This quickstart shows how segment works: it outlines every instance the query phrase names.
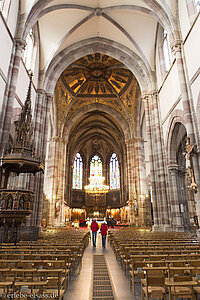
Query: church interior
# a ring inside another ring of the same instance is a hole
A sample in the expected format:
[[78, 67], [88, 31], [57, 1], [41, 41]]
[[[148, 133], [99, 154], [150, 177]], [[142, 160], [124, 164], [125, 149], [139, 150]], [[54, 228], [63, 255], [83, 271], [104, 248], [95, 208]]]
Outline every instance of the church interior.
[[193, 0], [0, 0], [0, 203], [0, 299], [17, 298], [81, 300], [163, 299], [198, 299], [200, 292], [199, 272], [200, 268], [200, 63], [200, 0]]

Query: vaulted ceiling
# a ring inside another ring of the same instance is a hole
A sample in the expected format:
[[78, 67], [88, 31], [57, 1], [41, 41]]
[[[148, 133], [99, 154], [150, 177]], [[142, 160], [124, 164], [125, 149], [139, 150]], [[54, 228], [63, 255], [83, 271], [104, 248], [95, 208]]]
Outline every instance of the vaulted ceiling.
[[156, 34], [156, 30], [158, 22], [163, 26], [169, 26], [169, 23], [175, 22], [175, 17], [177, 1], [171, 0], [91, 0], [84, 0], [80, 1], [76, 0], [21, 0], [21, 12], [25, 21], [25, 31], [37, 21], [39, 25], [41, 53], [41, 69], [47, 68], [52, 58], [65, 48], [78, 42], [95, 37], [99, 37], [119, 43], [139, 55], [149, 69], [154, 70], [154, 54]]
[[[91, 125], [98, 111], [100, 119], [98, 132], [102, 132], [106, 140], [108, 132], [104, 114], [108, 114], [118, 121], [124, 134], [132, 132], [129, 136], [134, 136], [135, 122], [137, 115], [137, 101], [139, 97], [140, 87], [142, 92], [154, 88], [155, 54], [155, 47], [158, 24], [167, 30], [171, 38], [174, 38], [178, 30], [176, 17], [178, 1], [169, 0], [46, 0], [21, 0], [21, 14], [19, 35], [24, 38], [34, 25], [38, 24], [40, 43], [40, 80], [46, 83], [43, 88], [51, 93], [55, 89], [55, 98], [57, 119], [57, 135], [59, 131], [65, 136], [78, 137], [78, 127], [85, 137], [91, 135]], [[117, 130], [115, 135], [109, 134], [111, 143], [120, 146], [119, 140], [115, 143], [119, 137]], [[82, 110], [88, 121], [83, 130], [81, 121], [83, 117]], [[94, 41], [91, 47], [90, 41]], [[141, 88], [142, 82], [145, 85]], [[93, 138], [95, 133], [93, 130]]]
[[[57, 110], [57, 129], [59, 133], [66, 126], [67, 122], [70, 118], [74, 121], [73, 117], [77, 116], [78, 111], [84, 112], [86, 107], [93, 105], [94, 106], [102, 105], [104, 111], [113, 111], [112, 115], [116, 114], [114, 118], [118, 119], [117, 114], [125, 121], [127, 129], [130, 125], [134, 131], [136, 115], [136, 107], [140, 92], [138, 83], [134, 75], [119, 61], [109, 56], [99, 53], [94, 53], [79, 59], [71, 64], [61, 75], [56, 85], [55, 92], [55, 98]], [[97, 120], [97, 109], [91, 114], [95, 115], [93, 123]], [[78, 134], [83, 137], [83, 133], [78, 126]], [[76, 125], [81, 122], [81, 126], [83, 126], [81, 119], [77, 121]], [[107, 139], [111, 141], [113, 137], [110, 132], [110, 138]], [[88, 125], [83, 130], [88, 132]], [[73, 133], [73, 138], [76, 136]], [[96, 125], [92, 125], [96, 128]]]

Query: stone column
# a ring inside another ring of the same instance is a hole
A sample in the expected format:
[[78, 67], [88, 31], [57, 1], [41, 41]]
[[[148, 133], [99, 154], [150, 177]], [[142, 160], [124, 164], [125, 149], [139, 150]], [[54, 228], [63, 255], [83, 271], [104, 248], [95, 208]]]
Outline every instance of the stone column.
[[139, 178], [139, 183], [138, 181], [139, 187], [139, 213], [139, 225], [144, 226], [146, 222], [149, 218], [149, 224], [151, 221], [151, 213], [150, 208], [147, 202], [148, 194], [149, 194], [148, 189], [148, 184], [147, 184], [145, 168], [146, 167], [145, 162], [144, 144], [144, 140], [141, 138], [137, 138], [136, 141], [137, 145], [136, 146], [136, 151], [138, 154], [138, 166], [135, 167], [138, 169], [138, 173], [137, 177]]
[[[187, 134], [190, 138], [191, 144], [193, 144], [198, 141], [198, 133], [195, 134], [195, 128], [193, 125], [192, 115], [191, 108], [192, 103], [189, 102], [193, 100], [191, 99], [190, 99], [187, 87], [183, 58], [182, 53], [182, 41], [180, 40], [176, 40], [171, 44], [171, 48], [174, 53], [176, 59], [177, 65], [178, 74], [180, 87], [182, 100], [185, 123]], [[193, 164], [195, 179], [197, 186], [197, 193], [195, 194], [196, 208], [198, 216], [199, 219], [200, 217], [200, 172], [199, 167], [198, 158], [197, 154], [194, 154], [193, 159]], [[198, 147], [199, 149], [199, 145], [197, 145]]]
[[136, 224], [136, 222], [133, 209], [134, 201], [135, 198], [136, 200], [136, 195], [134, 177], [134, 164], [133, 160], [134, 152], [134, 139], [129, 139], [131, 140], [126, 141], [127, 159], [127, 165], [128, 181], [129, 199], [129, 217], [130, 223], [131, 225]]
[[149, 157], [150, 169], [150, 173], [152, 188], [152, 198], [153, 206], [154, 224], [154, 230], [155, 230], [159, 227], [158, 218], [157, 196], [156, 193], [156, 181], [154, 167], [153, 147], [153, 140], [151, 124], [150, 115], [150, 108], [149, 97], [151, 97], [147, 94], [145, 95], [144, 95], [142, 99], [144, 103], [145, 110], [146, 124], [146, 128], [147, 138], [149, 142]]
[[147, 125], [147, 136], [149, 140], [150, 146], [150, 163], [151, 169], [152, 188], [153, 200], [154, 222], [154, 230], [168, 231], [171, 230], [170, 223], [170, 208], [168, 204], [168, 195], [167, 191], [168, 187], [168, 179], [166, 173], [166, 169], [164, 161], [165, 159], [163, 141], [160, 121], [158, 101], [158, 95], [157, 91], [154, 91], [144, 97], [145, 106], [145, 110]]
[[[50, 106], [52, 102], [53, 96], [46, 95], [44, 90], [37, 90], [37, 97], [35, 107], [35, 112], [34, 117], [35, 121], [34, 126], [34, 135], [35, 149], [36, 155], [40, 158], [43, 163], [45, 159], [47, 140], [48, 125]], [[29, 188], [34, 191], [35, 197], [33, 207], [33, 212], [27, 223], [27, 225], [35, 226], [40, 227], [42, 216], [43, 194], [44, 179], [44, 175], [40, 172], [34, 176], [32, 176], [29, 184]]]
[[[45, 159], [47, 146], [48, 124], [49, 119], [50, 107], [52, 104], [53, 99], [53, 95], [49, 94], [46, 94], [46, 98], [40, 97], [44, 99], [43, 104], [41, 108], [43, 112], [43, 114], [41, 117], [40, 135], [40, 139], [37, 140], [42, 144], [39, 148], [37, 144], [37, 146], [36, 151], [40, 151], [40, 158], [42, 162], [45, 162]], [[44, 176], [41, 172], [40, 174], [39, 183], [39, 189], [38, 193], [39, 195], [37, 221], [37, 226], [40, 226], [41, 221], [42, 217], [42, 208], [43, 196], [44, 180]]]
[[179, 198], [177, 186], [177, 181], [179, 169], [178, 171], [178, 165], [175, 164], [173, 165], [168, 166], [170, 183], [170, 201], [171, 211], [172, 225], [174, 230], [177, 231], [183, 232], [184, 231], [184, 227], [183, 225], [184, 221], [183, 219], [183, 215], [181, 212], [181, 207], [179, 202]]
[[[67, 141], [61, 138], [55, 137], [49, 141], [49, 153], [48, 157], [46, 161], [47, 165], [45, 173], [45, 189], [44, 189], [46, 197], [49, 202], [49, 209], [48, 226], [56, 226], [64, 224], [65, 216], [65, 205], [64, 200], [65, 194], [66, 160], [66, 149]], [[57, 217], [55, 214], [55, 207], [57, 200], [60, 208]]]
[[154, 140], [154, 158], [155, 166], [154, 170], [156, 171], [157, 178], [157, 182], [156, 186], [157, 190], [157, 194], [159, 195], [158, 210], [160, 214], [160, 222], [161, 228], [165, 231], [171, 230], [170, 223], [170, 207], [168, 203], [168, 180], [167, 176], [165, 163], [166, 161], [164, 145], [159, 112], [158, 93], [157, 91], [151, 91], [151, 124], [153, 128]]
[[41, 149], [43, 148], [41, 144], [41, 135], [42, 137], [41, 124], [43, 119], [43, 115], [46, 114], [46, 111], [44, 110], [43, 103], [47, 102], [46, 101], [46, 93], [44, 90], [40, 89], [37, 90], [37, 95], [36, 100], [34, 114], [34, 135], [35, 149], [36, 155], [40, 155], [41, 157]]
[[19, 71], [20, 66], [21, 58], [25, 49], [26, 43], [26, 41], [20, 38], [16, 38], [15, 41], [15, 48], [14, 53], [13, 66], [11, 71], [12, 73], [10, 81], [10, 85], [8, 89], [8, 93], [6, 106], [1, 108], [5, 111], [4, 118], [5, 119], [1, 120], [2, 126], [1, 131], [2, 129], [2, 136], [0, 146], [1, 153], [5, 148], [8, 141], [9, 133], [10, 132], [11, 120], [13, 111], [13, 107], [15, 98], [15, 94], [16, 90]]
[[[55, 212], [54, 205], [55, 205], [52, 192], [52, 188], [54, 184], [54, 173], [55, 155], [55, 151], [56, 137], [52, 138], [48, 141], [48, 157], [46, 157], [45, 164], [45, 171], [44, 188], [44, 192], [46, 199], [46, 200], [48, 203], [48, 212], [46, 212], [47, 217], [48, 215], [47, 221], [47, 225], [49, 226], [53, 225], [53, 223], [55, 216]], [[44, 207], [44, 210], [46, 210], [46, 207]]]

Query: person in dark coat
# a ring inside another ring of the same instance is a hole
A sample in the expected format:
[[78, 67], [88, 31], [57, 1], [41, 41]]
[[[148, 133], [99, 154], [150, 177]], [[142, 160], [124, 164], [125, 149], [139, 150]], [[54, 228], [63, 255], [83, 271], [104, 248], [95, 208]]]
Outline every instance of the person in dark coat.
[[105, 220], [101, 226], [101, 229], [100, 229], [102, 237], [102, 247], [105, 248], [106, 244], [106, 239], [108, 228], [107, 223], [106, 225], [106, 221]]
[[96, 247], [96, 241], [97, 231], [99, 230], [99, 226], [97, 222], [96, 223], [96, 219], [95, 218], [92, 222], [91, 226], [90, 227], [92, 231], [92, 236], [93, 246]]
[[111, 228], [114, 228], [114, 219], [112, 217], [110, 220], [110, 224]]

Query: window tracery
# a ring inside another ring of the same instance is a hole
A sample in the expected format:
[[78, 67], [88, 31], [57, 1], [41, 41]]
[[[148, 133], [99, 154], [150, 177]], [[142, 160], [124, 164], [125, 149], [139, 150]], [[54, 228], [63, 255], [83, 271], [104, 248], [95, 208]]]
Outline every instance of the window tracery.
[[99, 156], [97, 155], [95, 155], [92, 159], [90, 163], [90, 177], [99, 178], [97, 177], [102, 177], [102, 162]]
[[80, 153], [77, 153], [74, 160], [73, 175], [73, 186], [72, 184], [73, 189], [82, 189], [83, 177], [83, 164], [82, 155], [81, 157]]
[[113, 153], [110, 159], [110, 189], [119, 189], [120, 187], [120, 177], [119, 164], [116, 153]]

